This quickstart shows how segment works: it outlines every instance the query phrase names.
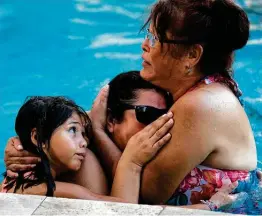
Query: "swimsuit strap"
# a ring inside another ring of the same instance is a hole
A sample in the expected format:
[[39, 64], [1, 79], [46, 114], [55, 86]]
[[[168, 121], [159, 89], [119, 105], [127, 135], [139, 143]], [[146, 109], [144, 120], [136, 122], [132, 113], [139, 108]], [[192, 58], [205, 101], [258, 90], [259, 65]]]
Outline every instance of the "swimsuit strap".
[[204, 83], [207, 85], [211, 84], [212, 83], [222, 83], [229, 87], [234, 94], [239, 100], [239, 98], [242, 94], [241, 90], [239, 88], [237, 83], [232, 79], [234, 78], [222, 76], [221, 74], [217, 73], [215, 74], [209, 75], [199, 80], [194, 86], [190, 88], [187, 92], [193, 91], [199, 84]]

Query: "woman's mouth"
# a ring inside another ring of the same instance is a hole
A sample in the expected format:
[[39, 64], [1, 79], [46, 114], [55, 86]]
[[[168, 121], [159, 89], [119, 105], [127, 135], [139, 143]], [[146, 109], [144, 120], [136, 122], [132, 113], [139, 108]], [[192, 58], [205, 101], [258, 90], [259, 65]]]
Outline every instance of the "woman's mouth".
[[144, 60], [142, 63], [143, 67], [150, 66], [150, 63]]

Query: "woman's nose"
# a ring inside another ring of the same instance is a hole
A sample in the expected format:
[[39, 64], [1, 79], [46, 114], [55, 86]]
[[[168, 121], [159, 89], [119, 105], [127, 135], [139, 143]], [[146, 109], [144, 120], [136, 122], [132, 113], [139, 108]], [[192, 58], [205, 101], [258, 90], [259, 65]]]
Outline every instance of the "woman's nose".
[[146, 37], [142, 43], [142, 47], [141, 45], [143, 51], [145, 52], [149, 52], [150, 50], [149, 41], [148, 37], [147, 39]]

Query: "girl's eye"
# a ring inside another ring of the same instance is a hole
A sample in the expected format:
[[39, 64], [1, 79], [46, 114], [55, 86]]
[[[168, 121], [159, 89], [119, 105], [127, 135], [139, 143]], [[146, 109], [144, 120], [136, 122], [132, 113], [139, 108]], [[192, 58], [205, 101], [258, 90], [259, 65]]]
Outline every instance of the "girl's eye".
[[69, 130], [70, 133], [74, 133], [74, 135], [77, 131], [76, 127], [72, 126], [74, 127], [71, 127]]

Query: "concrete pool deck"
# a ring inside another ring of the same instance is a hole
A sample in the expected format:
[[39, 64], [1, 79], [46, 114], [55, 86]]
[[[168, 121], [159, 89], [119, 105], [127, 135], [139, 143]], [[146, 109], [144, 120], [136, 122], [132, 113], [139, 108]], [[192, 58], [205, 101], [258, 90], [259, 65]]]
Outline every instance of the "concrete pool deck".
[[[49, 197], [41, 196], [25, 195], [11, 194], [0, 193], [0, 215], [220, 215], [223, 213], [217, 213], [208, 211], [196, 210], [185, 209], [173, 207], [169, 207], [153, 206], [145, 205], [129, 204], [108, 202], [96, 201], [70, 199]], [[228, 215], [227, 213], [222, 215]]]

